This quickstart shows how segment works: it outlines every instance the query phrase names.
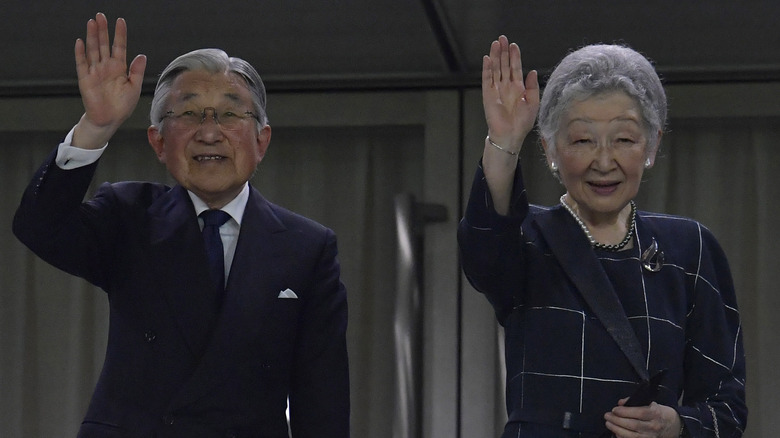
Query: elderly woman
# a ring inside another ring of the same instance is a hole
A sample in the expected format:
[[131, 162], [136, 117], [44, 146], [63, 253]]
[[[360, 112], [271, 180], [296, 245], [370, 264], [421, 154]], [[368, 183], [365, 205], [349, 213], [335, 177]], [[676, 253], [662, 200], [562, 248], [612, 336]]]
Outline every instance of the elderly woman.
[[[661, 82], [649, 61], [631, 48], [612, 45], [590, 45], [567, 55], [552, 73], [541, 100], [536, 71], [523, 78], [519, 47], [502, 36], [491, 44], [490, 54], [483, 59], [482, 88], [488, 135], [458, 236], [465, 273], [472, 285], [489, 299], [506, 334], [507, 400], [508, 421], [503, 437], [741, 437], [746, 424], [745, 366], [740, 323], [732, 280], [724, 253], [710, 231], [692, 219], [638, 211], [634, 201], [645, 169], [653, 166], [666, 120], [666, 98]], [[566, 189], [558, 205], [549, 208], [529, 205], [517, 154], [534, 124], [537, 114], [541, 141], [549, 168]]]

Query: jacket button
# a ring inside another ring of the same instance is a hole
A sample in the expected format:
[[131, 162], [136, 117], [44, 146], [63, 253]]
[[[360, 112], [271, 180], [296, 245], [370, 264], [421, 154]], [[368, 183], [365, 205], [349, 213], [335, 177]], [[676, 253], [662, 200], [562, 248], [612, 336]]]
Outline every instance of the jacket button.
[[169, 425], [169, 426], [174, 424], [174, 419], [173, 415], [166, 415], [163, 417], [163, 421], [165, 425]]
[[151, 331], [147, 331], [144, 335], [147, 342], [150, 343], [154, 342], [156, 339], [156, 334], [155, 332], [150, 330]]

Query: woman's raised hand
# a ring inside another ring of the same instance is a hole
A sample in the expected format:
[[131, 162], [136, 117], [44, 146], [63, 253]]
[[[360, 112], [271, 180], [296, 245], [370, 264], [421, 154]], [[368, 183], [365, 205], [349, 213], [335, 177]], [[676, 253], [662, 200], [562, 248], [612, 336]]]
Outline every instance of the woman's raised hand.
[[505, 36], [501, 36], [491, 44], [490, 54], [483, 57], [482, 84], [483, 105], [488, 127], [488, 136], [485, 140], [482, 165], [496, 212], [502, 215], [508, 214], [518, 155], [525, 137], [533, 128], [539, 107], [540, 93], [536, 71], [531, 71], [524, 81], [519, 47], [514, 43], [510, 44]]
[[519, 47], [514, 43], [509, 43], [507, 38], [503, 35], [491, 44], [490, 53], [483, 57], [482, 84], [483, 103], [490, 140], [513, 152], [518, 152], [525, 137], [533, 127], [539, 107], [540, 95], [538, 80], [536, 71], [529, 72], [527, 78], [523, 81], [522, 61]]

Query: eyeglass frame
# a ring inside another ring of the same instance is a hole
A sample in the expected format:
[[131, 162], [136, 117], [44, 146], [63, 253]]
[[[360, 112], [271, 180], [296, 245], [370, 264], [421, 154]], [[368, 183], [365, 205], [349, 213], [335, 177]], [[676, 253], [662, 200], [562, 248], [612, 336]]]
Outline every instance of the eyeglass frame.
[[[200, 110], [201, 120], [197, 125], [192, 125], [189, 129], [195, 129], [200, 127], [205, 121], [207, 117], [207, 111], [211, 109], [211, 116], [216, 124], [221, 128], [231, 131], [234, 129], [226, 128], [219, 120], [219, 116], [216, 107], [205, 107]], [[182, 113], [177, 115], [172, 109], [164, 113], [160, 120], [161, 124], [167, 118], [178, 120], [185, 115]], [[241, 120], [245, 120], [252, 117], [259, 125], [260, 120], [258, 115], [251, 111], [246, 111], [241, 115], [235, 114]]]

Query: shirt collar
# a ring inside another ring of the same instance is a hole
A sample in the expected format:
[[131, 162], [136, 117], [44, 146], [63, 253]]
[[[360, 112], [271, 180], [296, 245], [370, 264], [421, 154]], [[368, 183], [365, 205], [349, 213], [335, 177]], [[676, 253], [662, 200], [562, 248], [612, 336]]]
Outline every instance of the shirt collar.
[[[236, 221], [240, 227], [249, 196], [249, 187], [248, 183], [245, 183], [243, 188], [239, 194], [231, 201], [220, 209], [230, 215], [232, 219]], [[192, 192], [188, 190], [188, 193], [194, 205], [196, 215], [198, 215], [209, 208], [204, 201]]]

